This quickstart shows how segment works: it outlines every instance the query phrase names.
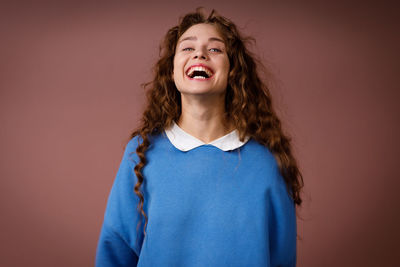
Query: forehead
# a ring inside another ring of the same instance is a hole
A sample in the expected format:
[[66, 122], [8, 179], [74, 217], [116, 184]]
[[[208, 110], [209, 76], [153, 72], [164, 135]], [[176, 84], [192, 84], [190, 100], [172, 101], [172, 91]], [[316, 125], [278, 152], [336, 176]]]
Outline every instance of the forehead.
[[178, 42], [179, 43], [186, 40], [191, 40], [193, 41], [201, 39], [216, 41], [220, 40], [223, 41], [224, 39], [220, 32], [219, 31], [216, 26], [210, 24], [200, 23], [202, 24], [197, 24], [192, 26], [185, 31], [179, 39]]

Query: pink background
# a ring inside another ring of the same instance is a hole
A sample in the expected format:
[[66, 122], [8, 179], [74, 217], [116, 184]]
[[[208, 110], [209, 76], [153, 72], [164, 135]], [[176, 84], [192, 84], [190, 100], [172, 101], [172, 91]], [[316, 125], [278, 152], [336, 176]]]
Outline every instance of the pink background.
[[179, 16], [200, 6], [217, 9], [221, 14], [230, 18], [247, 34], [257, 38], [256, 53], [261, 56], [275, 76], [273, 93], [275, 104], [287, 131], [293, 138], [294, 148], [303, 172], [305, 181], [304, 206], [299, 212], [298, 266], [395, 266], [398, 260], [400, 233], [400, 211], [398, 202], [399, 174], [399, 71], [399, 21], [394, 20], [398, 7], [387, 4], [337, 3], [333, 1], [316, 1], [299, 4], [273, 0], [262, 4], [255, 1], [231, 2], [197, 1], [147, 2], [139, 5], [125, 1], [95, 2], [38, 2], [33, 4], [3, 4], [0, 8], [0, 213], [0, 266], [92, 266], [107, 197], [117, 170], [130, 130], [136, 125], [143, 107], [144, 95], [140, 84], [150, 80], [150, 68], [158, 57], [158, 44], [168, 28], [176, 24]]

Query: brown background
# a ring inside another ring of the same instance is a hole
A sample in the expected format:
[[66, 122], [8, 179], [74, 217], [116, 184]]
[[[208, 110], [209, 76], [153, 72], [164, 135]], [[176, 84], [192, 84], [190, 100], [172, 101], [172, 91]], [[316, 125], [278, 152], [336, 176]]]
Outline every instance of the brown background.
[[158, 56], [158, 44], [167, 29], [176, 24], [179, 16], [200, 6], [214, 8], [234, 21], [243, 32], [257, 39], [256, 51], [275, 75], [273, 94], [276, 106], [287, 131], [293, 137], [294, 147], [305, 178], [304, 205], [299, 214], [298, 266], [396, 266], [399, 251], [400, 219], [398, 200], [399, 176], [398, 162], [399, 140], [399, 54], [398, 21], [394, 21], [398, 9], [394, 4], [338, 3], [334, 1], [316, 1], [299, 4], [280, 1], [234, 3], [230, 1], [173, 1], [168, 3], [148, 1], [144, 4], [136, 4], [130, 1], [90, 2], [39, 2], [4, 4], [0, 7], [0, 199], [0, 266], [92, 266], [107, 197], [117, 170], [130, 130], [136, 125], [145, 99], [140, 84], [149, 80], [151, 67]]

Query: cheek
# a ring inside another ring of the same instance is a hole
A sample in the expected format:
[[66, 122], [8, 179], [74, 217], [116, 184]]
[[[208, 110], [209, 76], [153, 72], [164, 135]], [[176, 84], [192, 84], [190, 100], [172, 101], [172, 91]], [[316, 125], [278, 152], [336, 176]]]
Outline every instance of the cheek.
[[174, 56], [173, 63], [173, 69], [172, 73], [174, 74], [175, 72], [176, 60]]
[[228, 74], [229, 72], [230, 67], [230, 63], [228, 57], [226, 57], [221, 64], [222, 69], [224, 69], [224, 73]]
[[172, 74], [172, 79], [177, 89], [179, 90], [181, 86], [180, 86], [183, 79], [182, 80], [181, 70], [179, 62], [175, 59], [174, 58], [173, 65], [173, 70], [171, 76]]
[[179, 71], [178, 66], [178, 65], [175, 59], [174, 58], [173, 64], [172, 77], [174, 81], [178, 76]]
[[225, 73], [227, 80], [229, 76], [230, 66], [230, 65], [228, 61], [224, 66], [225, 67], [224, 70], [224, 75]]
[[182, 60], [181, 60], [178, 58], [174, 58], [173, 63], [173, 76], [178, 77], [176, 76], [182, 73], [183, 64], [182, 66]]

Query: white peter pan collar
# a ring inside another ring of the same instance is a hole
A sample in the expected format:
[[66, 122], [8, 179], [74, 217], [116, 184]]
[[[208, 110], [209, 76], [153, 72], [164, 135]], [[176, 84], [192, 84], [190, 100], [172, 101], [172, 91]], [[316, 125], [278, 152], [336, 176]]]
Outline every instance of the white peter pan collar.
[[188, 151], [197, 147], [204, 145], [212, 145], [224, 151], [233, 150], [242, 146], [250, 139], [246, 136], [243, 143], [239, 139], [239, 135], [237, 130], [234, 130], [226, 135], [219, 138], [207, 144], [191, 135], [187, 133], [182, 129], [174, 122], [170, 128], [165, 130], [165, 132], [170, 142], [178, 149], [182, 151]]

